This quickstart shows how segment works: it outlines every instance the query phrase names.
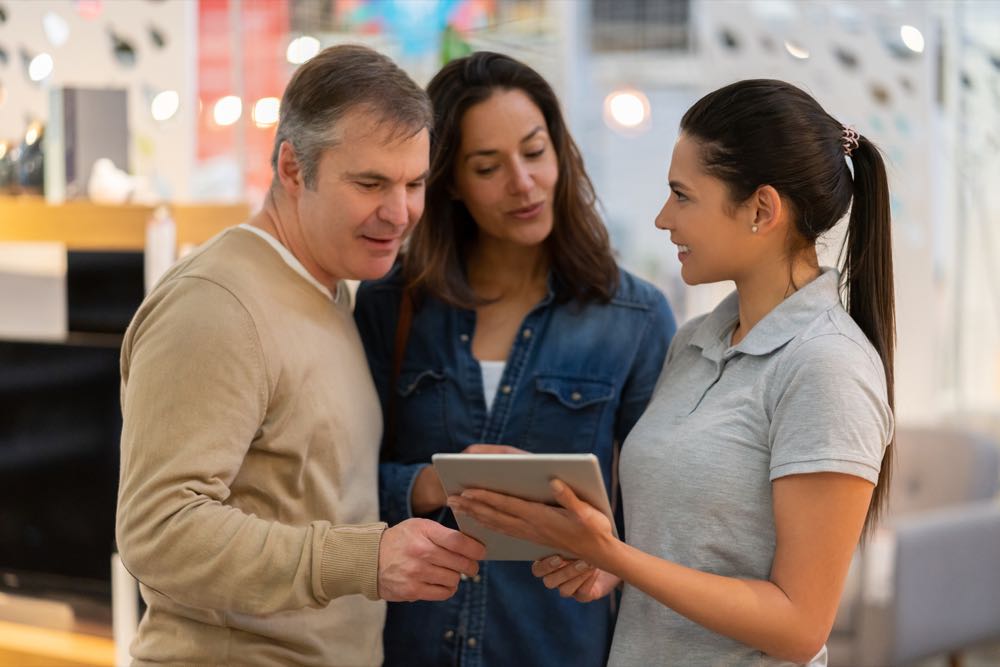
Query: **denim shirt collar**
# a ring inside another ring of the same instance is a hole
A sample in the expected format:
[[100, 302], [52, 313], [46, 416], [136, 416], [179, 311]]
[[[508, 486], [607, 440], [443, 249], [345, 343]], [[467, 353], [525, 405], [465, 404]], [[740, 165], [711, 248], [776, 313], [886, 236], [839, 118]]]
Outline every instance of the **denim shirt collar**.
[[703, 356], [716, 361], [734, 356], [739, 353], [760, 356], [767, 355], [784, 345], [800, 333], [823, 312], [840, 303], [839, 284], [839, 271], [825, 266], [819, 276], [785, 299], [760, 320], [736, 346], [729, 346], [732, 331], [739, 317], [738, 293], [734, 290], [702, 321], [692, 337], [690, 344], [702, 349]]

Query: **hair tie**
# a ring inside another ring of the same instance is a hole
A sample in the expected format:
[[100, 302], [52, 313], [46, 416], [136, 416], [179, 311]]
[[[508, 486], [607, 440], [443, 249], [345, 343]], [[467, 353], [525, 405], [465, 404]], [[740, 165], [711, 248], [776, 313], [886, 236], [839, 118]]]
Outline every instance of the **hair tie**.
[[854, 150], [858, 148], [860, 135], [853, 126], [843, 125], [842, 138], [844, 153], [847, 156], [851, 156]]

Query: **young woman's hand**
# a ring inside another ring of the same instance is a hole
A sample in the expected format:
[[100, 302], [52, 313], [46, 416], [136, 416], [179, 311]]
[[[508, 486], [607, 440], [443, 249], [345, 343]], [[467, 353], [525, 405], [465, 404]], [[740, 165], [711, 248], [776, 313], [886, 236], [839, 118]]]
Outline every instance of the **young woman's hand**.
[[565, 559], [557, 555], [534, 561], [531, 568], [533, 575], [543, 580], [545, 586], [550, 589], [558, 589], [562, 597], [572, 597], [578, 601], [586, 603], [603, 598], [612, 592], [621, 581], [617, 576], [595, 568], [582, 560]]
[[[435, 469], [430, 465], [423, 468], [418, 474], [414, 482], [411, 493], [411, 506], [415, 516], [425, 516], [440, 509], [446, 504], [447, 498], [440, 479]], [[527, 451], [507, 445], [483, 444], [474, 444], [467, 447], [462, 453], [475, 454], [527, 454]]]
[[596, 562], [609, 542], [613, 539], [611, 522], [603, 513], [577, 497], [567, 485], [559, 480], [553, 480], [550, 485], [560, 508], [479, 489], [468, 489], [459, 496], [449, 496], [448, 504], [454, 512], [467, 514], [484, 526], [511, 536], [552, 547], [557, 553], [576, 554], [590, 562]]

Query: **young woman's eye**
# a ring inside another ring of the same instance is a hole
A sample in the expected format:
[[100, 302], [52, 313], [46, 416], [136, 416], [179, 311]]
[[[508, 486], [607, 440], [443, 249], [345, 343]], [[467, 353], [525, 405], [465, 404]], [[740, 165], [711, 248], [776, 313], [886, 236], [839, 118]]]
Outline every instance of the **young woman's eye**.
[[497, 166], [491, 166], [487, 167], [483, 167], [477, 168], [476, 167], [475, 172], [477, 175], [484, 176], [488, 175], [492, 173], [496, 170]]
[[544, 148], [534, 151], [525, 153], [525, 157], [532, 159], [540, 157], [544, 154], [545, 150]]
[[675, 190], [673, 191], [672, 191], [675, 198], [679, 201], [686, 201], [687, 199], [686, 195], [682, 193]]

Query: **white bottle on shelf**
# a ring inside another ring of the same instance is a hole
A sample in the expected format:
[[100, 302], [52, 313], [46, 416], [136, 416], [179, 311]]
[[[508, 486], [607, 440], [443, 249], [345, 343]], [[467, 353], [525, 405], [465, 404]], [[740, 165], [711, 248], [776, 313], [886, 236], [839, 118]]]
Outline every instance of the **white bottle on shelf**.
[[146, 234], [144, 260], [144, 278], [145, 290], [147, 294], [166, 271], [173, 265], [177, 258], [176, 226], [167, 206], [161, 205], [156, 208], [147, 225]]

